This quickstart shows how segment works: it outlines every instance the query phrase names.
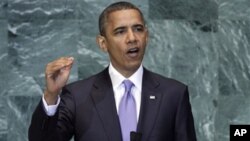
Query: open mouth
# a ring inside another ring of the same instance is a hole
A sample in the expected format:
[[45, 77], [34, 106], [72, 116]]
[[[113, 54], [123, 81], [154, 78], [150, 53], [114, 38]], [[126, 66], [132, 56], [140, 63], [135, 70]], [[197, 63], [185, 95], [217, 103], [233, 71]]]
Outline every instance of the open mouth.
[[139, 53], [137, 52], [139, 52], [139, 48], [137, 47], [135, 47], [130, 49], [126, 52], [129, 54]]
[[132, 47], [134, 48], [130, 48], [127, 52], [128, 56], [131, 57], [137, 57], [139, 52], [139, 48], [137, 47]]

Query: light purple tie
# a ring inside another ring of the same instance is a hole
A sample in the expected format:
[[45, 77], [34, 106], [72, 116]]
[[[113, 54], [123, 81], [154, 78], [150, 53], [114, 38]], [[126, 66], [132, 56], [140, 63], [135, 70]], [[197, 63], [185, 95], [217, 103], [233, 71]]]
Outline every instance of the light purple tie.
[[130, 141], [130, 132], [132, 131], [136, 131], [137, 123], [136, 109], [136, 105], [135, 100], [132, 94], [131, 93], [131, 89], [134, 84], [129, 80], [124, 80], [123, 83], [125, 87], [125, 92], [121, 100], [119, 107], [119, 116], [121, 128], [123, 141]]

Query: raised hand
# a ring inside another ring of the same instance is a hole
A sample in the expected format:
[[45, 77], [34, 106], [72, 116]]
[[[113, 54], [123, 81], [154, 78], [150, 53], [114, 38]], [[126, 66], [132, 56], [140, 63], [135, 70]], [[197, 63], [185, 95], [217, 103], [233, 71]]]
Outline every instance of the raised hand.
[[70, 74], [70, 71], [72, 67], [74, 60], [74, 58], [72, 57], [62, 57], [58, 59], [51, 62], [47, 64], [45, 72], [46, 82], [46, 88], [44, 94], [45, 99], [48, 105], [54, 105], [56, 102], [61, 90], [66, 84]]

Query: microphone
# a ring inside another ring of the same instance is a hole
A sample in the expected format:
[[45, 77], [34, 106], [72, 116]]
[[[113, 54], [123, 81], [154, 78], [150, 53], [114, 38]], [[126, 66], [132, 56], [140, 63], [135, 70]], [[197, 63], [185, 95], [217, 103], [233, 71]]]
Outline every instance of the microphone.
[[132, 131], [131, 133], [130, 131], [130, 141], [141, 141], [142, 134], [143, 133], [137, 132]]

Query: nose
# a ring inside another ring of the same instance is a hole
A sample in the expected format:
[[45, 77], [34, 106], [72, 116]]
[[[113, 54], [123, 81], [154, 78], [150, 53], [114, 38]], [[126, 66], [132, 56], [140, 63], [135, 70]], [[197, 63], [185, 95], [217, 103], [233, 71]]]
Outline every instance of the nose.
[[135, 34], [131, 28], [129, 31], [128, 29], [127, 40], [128, 43], [132, 43], [136, 42], [136, 38]]

